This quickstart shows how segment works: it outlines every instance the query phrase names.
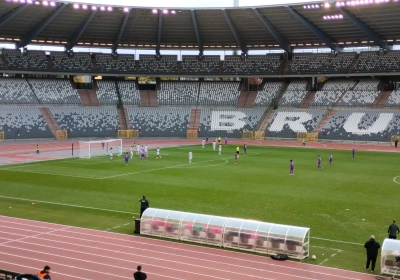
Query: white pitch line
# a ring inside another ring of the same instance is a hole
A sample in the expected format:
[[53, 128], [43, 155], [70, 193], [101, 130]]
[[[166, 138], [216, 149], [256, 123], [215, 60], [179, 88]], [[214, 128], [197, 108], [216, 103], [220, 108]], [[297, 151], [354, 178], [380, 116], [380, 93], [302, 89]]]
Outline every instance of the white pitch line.
[[129, 225], [131, 225], [131, 223], [125, 223], [125, 224], [113, 227], [105, 230], [106, 231], [110, 231], [110, 230], [122, 227]]
[[119, 213], [126, 214], [130, 214], [139, 215], [139, 213], [135, 213], [123, 211], [106, 209], [93, 207], [76, 205], [71, 204], [67, 204], [55, 202], [45, 201], [30, 199], [20, 198], [4, 196], [0, 196], [0, 198], [8, 199], [25, 201], [42, 203], [46, 204], [59, 205], [63, 206], [81, 208], [86, 209], [97, 210], [102, 211]]
[[400, 176], [397, 176], [393, 178], [393, 182], [397, 183], [395, 184], [400, 184], [400, 182], [397, 182], [397, 178], [399, 178]]
[[364, 245], [361, 243], [349, 242], [347, 241], [335, 240], [323, 238], [317, 237], [310, 237], [310, 238], [314, 239], [327, 241], [341, 243], [349, 244], [354, 245]]

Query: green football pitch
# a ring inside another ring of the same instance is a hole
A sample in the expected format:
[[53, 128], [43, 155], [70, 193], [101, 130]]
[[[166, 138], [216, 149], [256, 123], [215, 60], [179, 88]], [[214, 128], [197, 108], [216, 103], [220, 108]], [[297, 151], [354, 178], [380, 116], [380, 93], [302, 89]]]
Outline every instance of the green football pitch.
[[[0, 167], [0, 215], [4, 215], [130, 234], [133, 233], [133, 216], [138, 216], [140, 196], [146, 195], [152, 207], [232, 217], [245, 218], [275, 223], [311, 227], [311, 254], [315, 254], [318, 258], [307, 262], [352, 270], [364, 271], [365, 251], [363, 245], [373, 233], [381, 244], [387, 233], [387, 227], [399, 212], [398, 193], [400, 186], [394, 178], [400, 175], [398, 155], [394, 153], [357, 151], [354, 160], [350, 151], [273, 147], [248, 147], [248, 155], [240, 155], [238, 165], [233, 160], [235, 146], [223, 146], [221, 156], [208, 145], [204, 150], [199, 146], [187, 146], [161, 149], [162, 159], [156, 160], [155, 151], [151, 149], [148, 161], [140, 161], [137, 156], [125, 166], [122, 157], [114, 157], [113, 162], [107, 157], [98, 157], [91, 159], [69, 159]], [[295, 176], [289, 176], [289, 159], [295, 161]], [[317, 155], [322, 157], [323, 169], [317, 170]], [[188, 153], [191, 149], [193, 153], [193, 164], [188, 164]], [[330, 151], [333, 155], [333, 165], [329, 166], [328, 159]]]

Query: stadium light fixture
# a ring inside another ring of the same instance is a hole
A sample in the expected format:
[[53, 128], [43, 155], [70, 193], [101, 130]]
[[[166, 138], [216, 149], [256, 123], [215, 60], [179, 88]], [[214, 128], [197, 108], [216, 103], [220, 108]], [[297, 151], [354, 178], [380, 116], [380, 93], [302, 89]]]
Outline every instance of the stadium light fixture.
[[35, 1], [35, 5], [40, 5], [40, 2], [39, 1]]
[[48, 6], [49, 5], [48, 1], [43, 1], [42, 4], [44, 6]]
[[88, 8], [89, 7], [85, 4], [83, 4], [82, 7], [83, 10], [87, 10]]
[[113, 10], [113, 8], [111, 7], [107, 7], [107, 11], [112, 12]]
[[128, 11], [129, 13], [129, 8], [125, 7], [124, 6], [123, 11], [127, 13]]
[[54, 2], [50, 2], [50, 6], [52, 7], [56, 7], [56, 3]]
[[29, 4], [33, 4], [33, 1], [31, 0], [27, 0], [27, 2], [25, 3]]
[[157, 9], [153, 9], [152, 12], [153, 14], [157, 14], [158, 12], [158, 10]]
[[324, 2], [324, 7], [326, 8], [330, 8], [331, 4], [330, 6], [330, 3], [326, 2], [325, 4]]
[[337, 14], [333, 15], [324, 15], [322, 18], [325, 20], [338, 20], [343, 19], [343, 15], [341, 14]]
[[20, 0], [18, 1], [22, 4], [25, 4], [25, 0]]
[[177, 11], [173, 10], [172, 9], [171, 14], [176, 14], [176, 12]]
[[166, 9], [163, 9], [163, 14], [168, 14], [170, 12]]
[[73, 7], [75, 9], [79, 9], [80, 8], [79, 4], [74, 4]]
[[97, 6], [93, 6], [91, 7], [92, 11], [97, 11]]
[[106, 8], [103, 6], [101, 6], [100, 9], [102, 11], [106, 11]]

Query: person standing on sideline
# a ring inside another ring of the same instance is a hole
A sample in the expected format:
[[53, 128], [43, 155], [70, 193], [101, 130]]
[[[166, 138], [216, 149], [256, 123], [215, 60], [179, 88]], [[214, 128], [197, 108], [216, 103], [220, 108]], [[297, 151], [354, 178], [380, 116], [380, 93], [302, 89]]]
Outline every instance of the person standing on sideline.
[[50, 275], [50, 267], [46, 265], [43, 270], [38, 272], [37, 275], [40, 279], [51, 279], [49, 273]]
[[189, 162], [191, 165], [192, 161], [193, 155], [191, 150], [188, 155], [189, 159]]
[[355, 158], [355, 151], [356, 151], [354, 147], [352, 149], [352, 158]]
[[396, 223], [396, 221], [397, 220], [393, 219], [392, 224], [389, 226], [388, 231], [389, 239], [397, 239], [397, 234], [399, 234], [400, 232], [399, 228]]
[[237, 156], [239, 159], [239, 146], [237, 146], [236, 149]]
[[291, 159], [290, 161], [290, 171], [289, 175], [294, 175], [294, 163]]
[[302, 146], [305, 146], [306, 144], [306, 139], [304, 137], [303, 140]]
[[398, 138], [397, 136], [394, 142], [395, 146], [395, 148], [397, 148], [399, 139]]
[[142, 267], [139, 265], [138, 267], [137, 265], [137, 270], [138, 271], [134, 272], [133, 277], [134, 275], [134, 280], [146, 280], [147, 278], [147, 277], [146, 273], [145, 273], [141, 271]]
[[366, 264], [364, 267], [365, 269], [369, 269], [370, 264], [372, 261], [371, 268], [371, 272], [374, 272], [376, 261], [378, 255], [378, 251], [380, 247], [380, 245], [379, 243], [375, 241], [375, 237], [376, 236], [372, 235], [369, 241], [367, 241], [364, 245], [364, 246], [366, 249], [367, 255], [367, 259]]
[[238, 162], [238, 154], [236, 151], [234, 154], [234, 164], [237, 164]]
[[140, 219], [142, 216], [144, 211], [148, 208], [149, 208], [149, 203], [145, 196], [143, 195], [142, 199], [139, 200], [139, 201], [141, 204], [140, 215]]
[[332, 153], [330, 153], [329, 158], [329, 164], [332, 165], [332, 162], [333, 158]]
[[225, 147], [228, 143], [228, 139], [229, 138], [225, 137]]
[[245, 156], [247, 153], [247, 146], [245, 143], [243, 147], [244, 153]]
[[39, 145], [36, 145], [36, 154], [39, 154], [40, 153], [40, 149]]

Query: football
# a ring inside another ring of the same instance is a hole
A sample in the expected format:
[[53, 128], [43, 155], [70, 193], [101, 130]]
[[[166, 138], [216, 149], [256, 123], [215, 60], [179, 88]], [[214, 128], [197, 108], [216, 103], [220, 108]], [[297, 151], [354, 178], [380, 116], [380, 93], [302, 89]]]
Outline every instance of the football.
[[313, 254], [311, 258], [314, 260], [316, 259], [316, 256], [314, 255]]

